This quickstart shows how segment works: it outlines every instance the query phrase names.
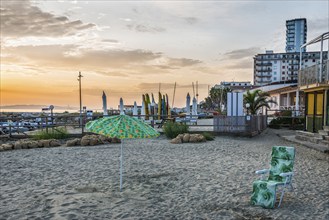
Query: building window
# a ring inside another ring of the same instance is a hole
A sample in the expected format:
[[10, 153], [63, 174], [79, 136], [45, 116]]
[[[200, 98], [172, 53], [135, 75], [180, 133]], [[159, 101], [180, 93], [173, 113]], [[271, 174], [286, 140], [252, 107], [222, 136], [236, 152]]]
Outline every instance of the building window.
[[282, 66], [282, 69], [285, 69], [285, 66]]
[[278, 63], [276, 62], [278, 61], [274, 61], [274, 64]]
[[283, 71], [282, 74], [285, 74], [285, 71]]
[[315, 59], [311, 60], [314, 62], [315, 62]]
[[276, 77], [273, 78], [276, 82], [277, 78]]
[[283, 63], [285, 63], [285, 60], [283, 60]]
[[285, 80], [285, 77], [282, 77], [282, 80]]

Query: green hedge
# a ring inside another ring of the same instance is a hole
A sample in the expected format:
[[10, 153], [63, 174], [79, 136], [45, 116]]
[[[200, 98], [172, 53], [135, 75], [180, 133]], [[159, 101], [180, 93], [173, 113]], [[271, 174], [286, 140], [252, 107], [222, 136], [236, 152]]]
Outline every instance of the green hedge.
[[269, 122], [269, 127], [271, 128], [278, 129], [282, 127], [289, 127], [293, 129], [302, 129], [304, 124], [305, 124], [305, 119], [303, 118], [290, 118], [278, 117], [278, 118], [271, 120], [270, 124]]

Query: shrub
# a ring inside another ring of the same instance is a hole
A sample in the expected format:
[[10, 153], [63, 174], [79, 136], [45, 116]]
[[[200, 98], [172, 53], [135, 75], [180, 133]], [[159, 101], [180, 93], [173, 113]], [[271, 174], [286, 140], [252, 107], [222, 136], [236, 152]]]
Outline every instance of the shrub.
[[291, 117], [291, 114], [289, 117], [289, 111], [286, 111], [287, 113], [283, 115], [281, 116], [283, 117], [279, 117], [270, 121], [269, 126], [271, 128], [278, 129], [282, 127], [287, 127], [294, 129], [303, 129], [303, 125], [305, 124], [305, 119], [303, 118], [295, 118]]
[[280, 123], [281, 123], [279, 119], [274, 119], [270, 121], [269, 126], [270, 128], [277, 129], [282, 128], [280, 127]]
[[207, 141], [211, 141], [215, 139], [214, 138], [213, 134], [207, 132], [203, 132], [202, 134], [205, 138]]
[[37, 140], [46, 139], [63, 139], [68, 138], [68, 133], [66, 129], [62, 127], [61, 128], [57, 128], [51, 129], [48, 130], [48, 134], [46, 131], [41, 131], [37, 132], [34, 136], [33, 139]]
[[173, 138], [177, 137], [178, 134], [188, 133], [188, 125], [174, 122], [169, 121], [165, 123], [163, 129], [165, 134], [167, 138]]

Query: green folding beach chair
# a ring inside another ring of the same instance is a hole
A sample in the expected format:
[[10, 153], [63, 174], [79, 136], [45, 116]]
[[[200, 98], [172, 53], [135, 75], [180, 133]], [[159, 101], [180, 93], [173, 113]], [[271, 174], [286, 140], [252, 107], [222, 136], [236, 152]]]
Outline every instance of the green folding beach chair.
[[[261, 206], [265, 208], [274, 208], [276, 200], [276, 191], [278, 187], [282, 188], [280, 200], [278, 207], [280, 207], [286, 188], [288, 188], [291, 192], [293, 189], [292, 185], [293, 169], [295, 154], [295, 147], [275, 146], [272, 149], [270, 168], [271, 169], [267, 169], [256, 171], [256, 174], [260, 174], [261, 178], [253, 183], [253, 191], [251, 199], [251, 204]], [[265, 178], [265, 174], [269, 173], [267, 180]]]

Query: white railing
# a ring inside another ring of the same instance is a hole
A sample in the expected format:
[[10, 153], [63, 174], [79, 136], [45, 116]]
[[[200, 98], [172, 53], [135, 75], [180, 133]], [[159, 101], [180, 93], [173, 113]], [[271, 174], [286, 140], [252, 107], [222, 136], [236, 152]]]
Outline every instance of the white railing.
[[305, 86], [316, 83], [323, 84], [329, 83], [329, 68], [328, 70], [329, 64], [329, 60], [326, 60], [323, 64], [322, 69], [322, 73], [320, 73], [321, 69], [320, 71], [321, 64], [317, 64], [306, 68], [299, 71], [299, 81], [298, 79], [299, 86]]

